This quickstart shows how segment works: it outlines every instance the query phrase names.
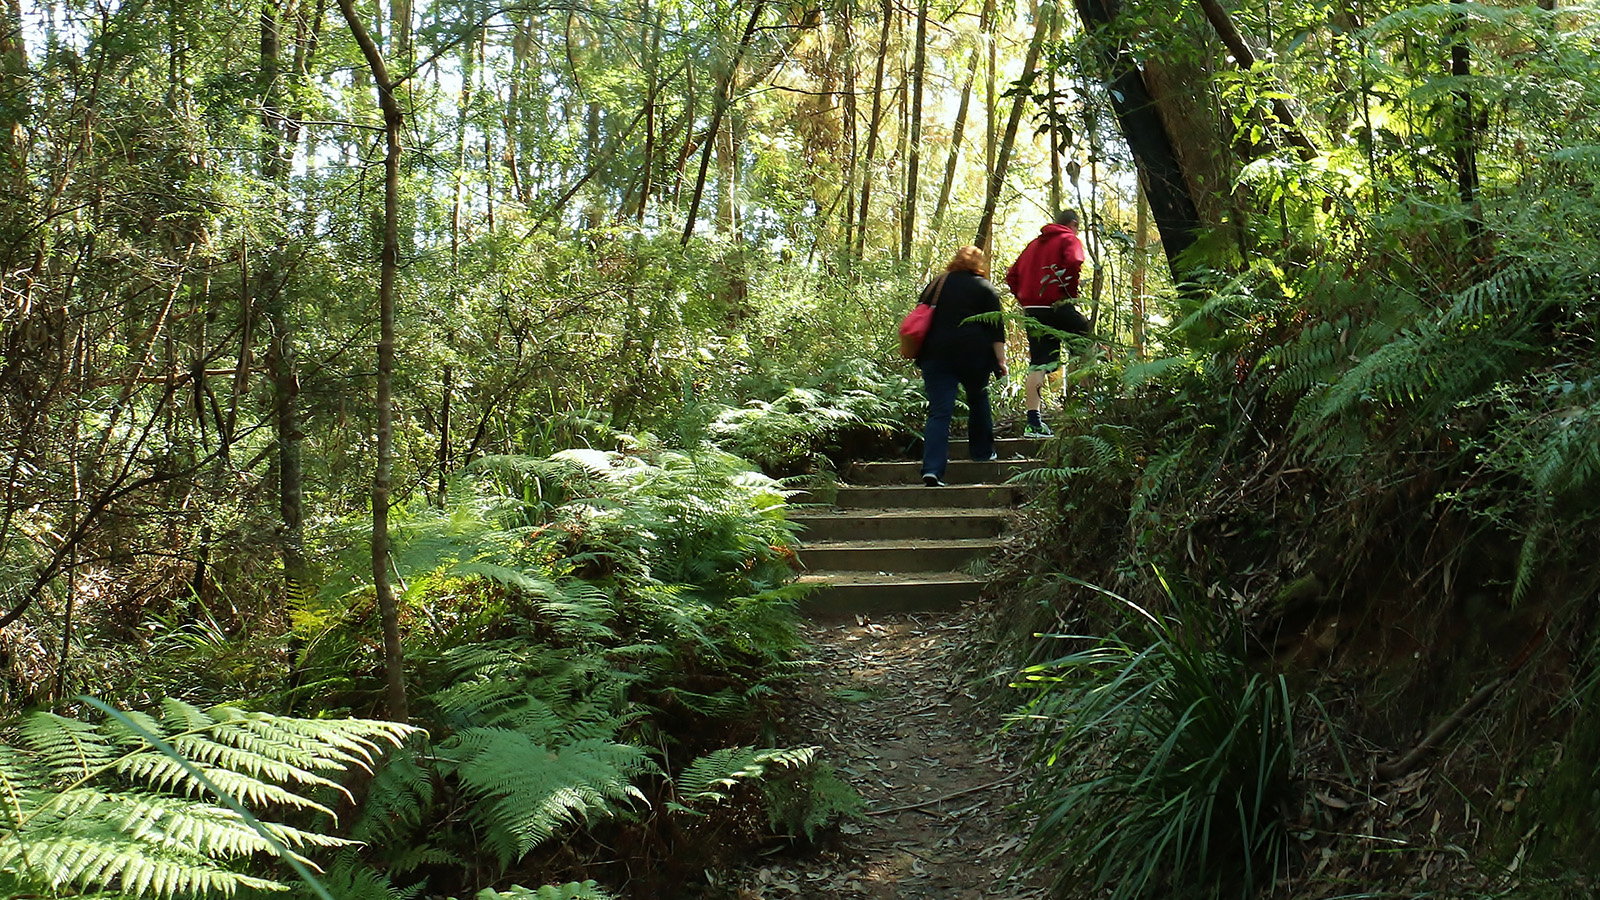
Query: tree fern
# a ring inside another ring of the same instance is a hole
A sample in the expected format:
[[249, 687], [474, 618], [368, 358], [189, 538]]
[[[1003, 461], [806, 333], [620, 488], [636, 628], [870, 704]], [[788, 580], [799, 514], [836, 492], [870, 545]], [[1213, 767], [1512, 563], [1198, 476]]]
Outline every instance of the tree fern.
[[347, 845], [349, 841], [271, 821], [251, 822], [234, 809], [213, 802], [213, 787], [258, 808], [260, 816], [277, 809], [329, 811], [303, 793], [308, 790], [344, 791], [328, 774], [370, 767], [386, 748], [400, 743], [413, 729], [393, 723], [358, 720], [301, 720], [223, 707], [206, 710], [168, 700], [160, 717], [142, 714], [131, 720], [183, 756], [189, 767], [152, 748], [139, 731], [114, 720], [93, 724], [49, 713], [31, 715], [17, 728], [15, 741], [0, 745], [0, 779], [6, 792], [0, 847], [0, 881], [10, 894], [110, 890], [129, 897], [171, 897], [210, 893], [230, 894], [244, 888], [279, 890], [285, 886], [273, 878], [244, 872], [254, 856], [281, 846], [298, 853]]

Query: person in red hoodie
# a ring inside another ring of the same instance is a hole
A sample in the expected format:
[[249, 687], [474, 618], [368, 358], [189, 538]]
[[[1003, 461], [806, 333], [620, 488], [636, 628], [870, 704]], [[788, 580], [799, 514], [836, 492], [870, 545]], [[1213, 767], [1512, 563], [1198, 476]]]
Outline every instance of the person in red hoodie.
[[1006, 273], [1005, 282], [1030, 320], [1027, 326], [1030, 365], [1026, 376], [1027, 436], [1048, 436], [1052, 433], [1041, 414], [1041, 395], [1046, 375], [1061, 363], [1061, 342], [1059, 336], [1035, 329], [1034, 322], [1058, 331], [1081, 335], [1090, 333], [1090, 324], [1071, 301], [1078, 296], [1080, 271], [1085, 260], [1085, 251], [1077, 233], [1079, 218], [1077, 211], [1068, 209], [1058, 213], [1054, 223], [1043, 226], [1039, 236], [1029, 243]]

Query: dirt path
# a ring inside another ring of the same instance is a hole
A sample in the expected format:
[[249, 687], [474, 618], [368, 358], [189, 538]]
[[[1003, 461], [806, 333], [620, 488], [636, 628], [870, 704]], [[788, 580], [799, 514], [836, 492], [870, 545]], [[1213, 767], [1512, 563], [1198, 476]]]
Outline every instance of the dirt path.
[[801, 860], [776, 860], [747, 872], [740, 882], [740, 900], [787, 900], [791, 898], [837, 898], [973, 900], [1033, 900], [1047, 896], [1043, 880], [1032, 872], [1015, 872], [1021, 841], [1012, 827], [1011, 805], [1019, 798], [1025, 764], [1019, 743], [996, 735], [1003, 722], [990, 707], [978, 704], [959, 657], [967, 634], [954, 616], [904, 615], [847, 624], [812, 624], [808, 634], [820, 664], [801, 705], [789, 724], [794, 737], [824, 746], [827, 757], [867, 800], [869, 815], [865, 821], [844, 824], [838, 845]]

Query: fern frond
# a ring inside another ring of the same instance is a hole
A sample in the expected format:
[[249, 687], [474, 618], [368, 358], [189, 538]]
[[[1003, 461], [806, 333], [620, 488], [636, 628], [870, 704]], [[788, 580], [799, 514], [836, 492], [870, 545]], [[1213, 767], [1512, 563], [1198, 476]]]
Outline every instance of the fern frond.
[[743, 746], [716, 750], [697, 758], [675, 780], [678, 795], [685, 803], [720, 803], [729, 798], [731, 789], [742, 783], [760, 781], [774, 767], [800, 768], [812, 764], [822, 749], [817, 746], [787, 749], [775, 748], [759, 749]]
[[89, 723], [46, 712], [24, 719], [20, 728], [21, 740], [38, 756], [37, 760], [49, 769], [49, 777], [60, 780], [74, 780], [87, 777], [109, 765], [119, 752], [111, 738]]
[[580, 741], [555, 750], [535, 743], [525, 735], [507, 729], [465, 729], [439, 748], [440, 768], [457, 776], [466, 795], [474, 800], [488, 829], [484, 842], [507, 866], [564, 829], [588, 820], [591, 816], [616, 814], [627, 801], [645, 802], [643, 794], [631, 784], [631, 778], [653, 768], [640, 748], [599, 741]]
[[169, 898], [210, 893], [231, 894], [242, 888], [278, 892], [287, 888], [278, 882], [229, 870], [200, 855], [153, 849], [147, 842], [103, 829], [91, 834], [31, 834], [27, 840], [0, 841], [0, 872], [14, 873], [53, 892], [73, 885], [87, 891], [97, 887], [112, 888], [124, 896]]
[[[208, 790], [180, 761], [154, 751], [147, 751], [124, 756], [113, 765], [114, 772], [158, 790], [197, 796]], [[317, 811], [333, 817], [332, 809], [280, 786], [251, 776], [226, 769], [206, 766], [195, 767], [220, 790], [253, 805], [280, 805]]]
[[[349, 764], [374, 757], [385, 734], [394, 743], [416, 730], [388, 723], [329, 720], [294, 720], [220, 708], [209, 712], [172, 701], [159, 717], [141, 713], [92, 724], [48, 713], [29, 716], [16, 732], [25, 750], [0, 745], [0, 773], [9, 789], [6, 810], [10, 828], [0, 836], [0, 881], [22, 894], [55, 893], [69, 886], [86, 891], [113, 891], [125, 897], [175, 898], [242, 890], [283, 890], [285, 886], [269, 878], [244, 873], [264, 851], [287, 852], [293, 865], [310, 864], [302, 852], [348, 846], [352, 842], [272, 821], [252, 821], [238, 810], [198, 799], [209, 790], [175, 758], [151, 750], [149, 740], [160, 740], [226, 795], [263, 808], [332, 811], [296, 792], [300, 788], [343, 789], [314, 770], [341, 771]], [[274, 739], [257, 730], [265, 726], [300, 736], [291, 742]]]
[[545, 885], [535, 890], [520, 886], [514, 886], [504, 891], [497, 891], [493, 889], [484, 889], [475, 896], [475, 900], [613, 900], [613, 895], [601, 890], [595, 881], [589, 880], [582, 882], [572, 882], [560, 885]]
[[414, 830], [422, 825], [424, 812], [435, 802], [435, 786], [432, 771], [421, 766], [415, 746], [407, 745], [384, 761], [373, 777], [350, 832], [353, 839], [375, 846], [386, 846], [396, 839], [408, 839]]

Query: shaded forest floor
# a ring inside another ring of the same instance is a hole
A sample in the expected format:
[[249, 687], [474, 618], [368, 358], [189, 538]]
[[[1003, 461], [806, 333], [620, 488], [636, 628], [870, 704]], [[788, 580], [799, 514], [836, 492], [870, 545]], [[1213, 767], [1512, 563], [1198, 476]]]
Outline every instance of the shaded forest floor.
[[909, 614], [843, 623], [811, 623], [805, 627], [817, 661], [786, 723], [792, 742], [821, 744], [827, 758], [867, 801], [867, 817], [843, 824], [837, 837], [821, 850], [802, 857], [772, 857], [738, 874], [739, 900], [786, 900], [790, 898], [907, 898], [1033, 900], [1047, 896], [1041, 875], [1017, 868], [1021, 844], [1013, 809], [1027, 780], [1026, 742], [1003, 730], [1003, 711], [994, 702], [981, 702], [965, 659], [971, 620], [959, 614]]

